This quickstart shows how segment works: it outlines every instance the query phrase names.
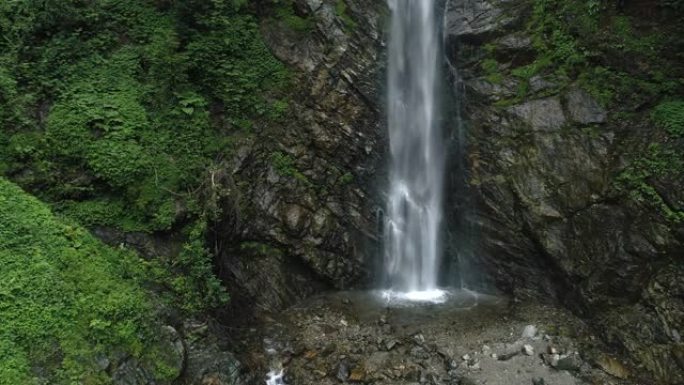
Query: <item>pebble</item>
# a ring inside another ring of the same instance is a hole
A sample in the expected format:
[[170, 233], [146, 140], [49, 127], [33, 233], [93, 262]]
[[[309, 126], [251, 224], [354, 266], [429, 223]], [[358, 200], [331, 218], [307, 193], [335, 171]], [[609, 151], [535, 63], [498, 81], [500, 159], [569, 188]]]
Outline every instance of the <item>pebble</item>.
[[525, 355], [530, 356], [532, 356], [534, 353], [534, 349], [531, 345], [527, 344], [525, 346], [524, 344], [522, 351]]
[[532, 338], [537, 334], [537, 330], [536, 326], [532, 325], [527, 325], [524, 329], [522, 334], [522, 338]]
[[385, 347], [387, 351], [389, 351], [393, 349], [398, 343], [398, 341], [393, 339], [385, 341]]
[[463, 361], [467, 361], [470, 360], [471, 356], [468, 354], [466, 354], [461, 357]]

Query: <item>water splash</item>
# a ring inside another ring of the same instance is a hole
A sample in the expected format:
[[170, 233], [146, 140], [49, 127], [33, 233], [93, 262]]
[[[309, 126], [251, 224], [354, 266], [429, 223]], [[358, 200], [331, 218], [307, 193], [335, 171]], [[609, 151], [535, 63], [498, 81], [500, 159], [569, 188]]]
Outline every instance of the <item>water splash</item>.
[[388, 0], [392, 15], [392, 22], [389, 49], [388, 104], [388, 121], [391, 157], [390, 178], [384, 239], [385, 243], [385, 275], [391, 290], [401, 293], [407, 298], [422, 301], [441, 297], [437, 284], [441, 250], [439, 238], [442, 215], [442, 196], [444, 165], [443, 137], [440, 129], [437, 86], [440, 43], [434, 2], [427, 0]]
[[266, 385], [284, 385], [284, 372], [281, 368], [279, 371], [271, 371], [267, 374]]

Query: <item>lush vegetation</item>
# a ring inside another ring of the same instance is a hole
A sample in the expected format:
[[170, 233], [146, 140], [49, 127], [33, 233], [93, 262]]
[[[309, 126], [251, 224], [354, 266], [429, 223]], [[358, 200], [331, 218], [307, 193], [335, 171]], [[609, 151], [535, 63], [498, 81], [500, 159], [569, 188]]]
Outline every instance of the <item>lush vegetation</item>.
[[[305, 32], [313, 26], [312, 21], [295, 14], [290, 0], [139, 1], [119, 0], [15, 0], [0, 3], [0, 192], [0, 384], [30, 384], [39, 370], [50, 384], [99, 384], [108, 382], [95, 360], [118, 351], [151, 362], [160, 381], [179, 374], [164, 365], [163, 352], [155, 351], [155, 309], [168, 306], [191, 314], [223, 304], [229, 298], [213, 272], [213, 258], [206, 246], [208, 220], [217, 217], [219, 205], [212, 201], [211, 171], [220, 169], [239, 143], [250, 140], [262, 126], [280, 121], [288, 109], [287, 87], [291, 77], [284, 65], [274, 58], [261, 38], [256, 12], [267, 12], [269, 18], [280, 19], [296, 31]], [[145, 261], [130, 251], [109, 248], [96, 241], [83, 228], [101, 226], [125, 232], [172, 232], [185, 241], [179, 253]], [[281, 170], [301, 179], [289, 158], [275, 160]], [[6, 179], [10, 179], [51, 206], [41, 204]]]
[[157, 370], [158, 379], [169, 379], [179, 374], [164, 361], [165, 353], [156, 346], [155, 310], [152, 299], [143, 286], [152, 276], [150, 266], [130, 251], [107, 248], [76, 223], [54, 217], [48, 207], [3, 178], [0, 179], [0, 292], [0, 385], [33, 384], [37, 375], [49, 384], [93, 384], [108, 383], [107, 376], [97, 362], [98, 357], [110, 357], [117, 351], [123, 351], [142, 360], [148, 360]]
[[236, 142], [251, 134], [258, 122], [276, 118], [288, 107], [279, 90], [288, 80], [287, 70], [270, 53], [261, 39], [255, 17], [248, 12], [243, 1], [135, 2], [117, 0], [40, 2], [25, 0], [0, 4], [0, 29], [4, 38], [0, 43], [0, 115], [5, 125], [0, 139], [0, 170], [47, 201], [54, 202], [57, 209], [90, 225], [106, 225], [129, 231], [162, 231], [199, 218], [204, 208], [197, 198], [212, 164], [229, 156]]

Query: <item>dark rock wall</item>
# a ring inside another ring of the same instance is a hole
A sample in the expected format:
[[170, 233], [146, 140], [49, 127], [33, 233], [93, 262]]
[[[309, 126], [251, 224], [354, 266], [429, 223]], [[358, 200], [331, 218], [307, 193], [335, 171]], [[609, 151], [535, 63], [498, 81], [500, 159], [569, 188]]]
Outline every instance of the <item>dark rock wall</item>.
[[[464, 91], [467, 144], [464, 157], [468, 162], [466, 179], [469, 186], [459, 195], [449, 194], [449, 214], [453, 220], [463, 216], [476, 237], [472, 243], [474, 263], [499, 289], [519, 297], [532, 297], [560, 301], [591, 321], [611, 345], [630, 355], [643, 372], [650, 372], [665, 383], [681, 383], [683, 370], [681, 333], [684, 329], [683, 272], [684, 241], [682, 224], [667, 220], [651, 206], [640, 204], [615, 191], [614, 181], [631, 154], [643, 153], [657, 130], [654, 126], [608, 119], [610, 113], [574, 82], [565, 87], [555, 87], [551, 81], [539, 76], [531, 79], [529, 95], [511, 105], [496, 102], [515, 96], [518, 79], [507, 76], [495, 84], [487, 80], [480, 67], [485, 44], [496, 47], [497, 53], [513, 67], [517, 61], [528, 61], [532, 50], [530, 37], [525, 35], [525, 23], [531, 11], [526, 1], [489, 1], [451, 0], [447, 6], [446, 41], [455, 87]], [[665, 195], [682, 190], [682, 181], [675, 177], [663, 182]]]
[[[652, 206], [641, 204], [615, 189], [615, 177], [629, 164], [630, 154], [644, 153], [657, 130], [643, 119], [632, 122], [610, 118], [615, 111], [603, 108], [575, 79], [562, 86], [541, 75], [530, 78], [528, 94], [514, 103], [500, 103], [515, 98], [520, 81], [511, 75], [492, 83], [482, 72], [483, 47], [495, 47], [497, 58], [513, 67], [530, 63], [535, 53], [525, 27], [531, 11], [529, 1], [448, 0], [445, 6], [445, 54], [451, 88], [450, 110], [446, 117], [451, 155], [447, 191], [447, 208], [445, 282], [493, 288], [516, 296], [561, 302], [589, 320], [614, 348], [629, 355], [642, 373], [650, 373], [663, 382], [675, 383], [683, 381], [684, 357], [681, 334], [684, 330], [683, 226], [667, 219]], [[253, 143], [245, 145], [218, 181], [234, 192], [223, 201], [223, 217], [216, 227], [221, 272], [233, 296], [233, 314], [244, 318], [245, 309], [275, 311], [320, 290], [368, 285], [380, 244], [377, 213], [383, 206], [380, 194], [385, 161], [386, 143], [382, 104], [384, 27], [387, 15], [386, 3], [347, 0], [341, 13], [337, 0], [296, 0], [297, 14], [315, 21], [312, 31], [294, 31], [284, 24], [265, 20], [261, 30], [272, 51], [298, 73], [292, 115], [283, 125], [264, 128]], [[678, 175], [653, 181], [665, 201], [681, 202], [682, 181]]]
[[309, 31], [292, 30], [285, 22], [266, 18], [262, 24], [262, 33], [272, 52], [295, 71], [296, 85], [291, 102], [292, 112], [281, 125], [264, 128], [253, 143], [246, 145], [233, 162], [224, 183], [235, 191], [224, 202], [224, 215], [217, 232], [223, 276], [233, 294], [236, 311], [241, 312], [246, 308], [277, 310], [324, 288], [342, 289], [367, 283], [378, 244], [376, 213], [382, 202], [377, 196], [377, 175], [385, 160], [380, 90], [383, 81], [378, 64], [385, 61], [380, 57], [386, 11], [385, 2], [346, 1], [340, 6], [339, 1], [299, 0], [294, 2], [296, 13], [313, 24]]

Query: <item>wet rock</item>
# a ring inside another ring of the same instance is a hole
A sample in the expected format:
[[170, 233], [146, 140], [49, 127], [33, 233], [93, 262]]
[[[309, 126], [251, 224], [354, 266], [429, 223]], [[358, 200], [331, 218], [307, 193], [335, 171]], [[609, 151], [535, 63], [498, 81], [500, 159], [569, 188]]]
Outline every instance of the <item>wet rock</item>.
[[387, 351], [391, 351], [398, 343], [399, 342], [395, 339], [389, 339], [391, 340], [386, 340], [384, 346]]
[[514, 357], [519, 355], [522, 352], [518, 351], [514, 351], [509, 353], [498, 355], [498, 360], [501, 361], [507, 361]]
[[565, 101], [570, 119], [577, 123], [583, 124], [598, 123], [604, 123], [607, 115], [605, 110], [593, 97], [583, 90], [579, 88], [573, 88], [565, 94]]
[[554, 367], [559, 370], [562, 370], [576, 372], [580, 370], [582, 363], [582, 361], [577, 354], [571, 354], [571, 355], [560, 358]]
[[364, 368], [360, 366], [356, 366], [351, 372], [349, 376], [349, 380], [353, 382], [360, 382], [364, 380], [366, 376], [366, 374]]
[[348, 362], [346, 360], [342, 360], [337, 366], [336, 373], [336, 377], [339, 381], [344, 382], [348, 379], [350, 375], [350, 371]]
[[476, 381], [471, 378], [467, 377], [463, 377], [459, 380], [458, 385], [478, 385]]
[[466, 7], [454, 1], [455, 2], [448, 2], [446, 12], [447, 14], [446, 35], [451, 38], [456, 38], [462, 41], [473, 42], [478, 42], [495, 33], [504, 29], [514, 23], [517, 19], [515, 13], [504, 13], [504, 10], [498, 6], [499, 2], [487, 1], [481, 1], [473, 2]]
[[521, 119], [528, 124], [535, 130], [546, 130], [550, 131], [560, 129], [567, 121], [562, 109], [559, 97], [550, 97], [543, 99], [531, 100], [521, 104], [510, 107], [506, 110]]
[[604, 371], [609, 374], [613, 376], [621, 379], [625, 379], [630, 376], [630, 372], [621, 362], [614, 358], [607, 355], [602, 355], [596, 362], [599, 367]]
[[505, 36], [497, 40], [498, 46], [501, 48], [508, 50], [519, 50], [528, 49], [532, 48], [532, 42], [531, 38], [527, 35], [520, 33], [514, 33]]
[[220, 385], [243, 385], [250, 379], [242, 373], [243, 369], [242, 363], [238, 360], [232, 352], [225, 350], [226, 343], [223, 339], [227, 334], [224, 330], [205, 323], [195, 322], [187, 322], [184, 326], [186, 338], [187, 350], [186, 367], [182, 377], [189, 383]]

